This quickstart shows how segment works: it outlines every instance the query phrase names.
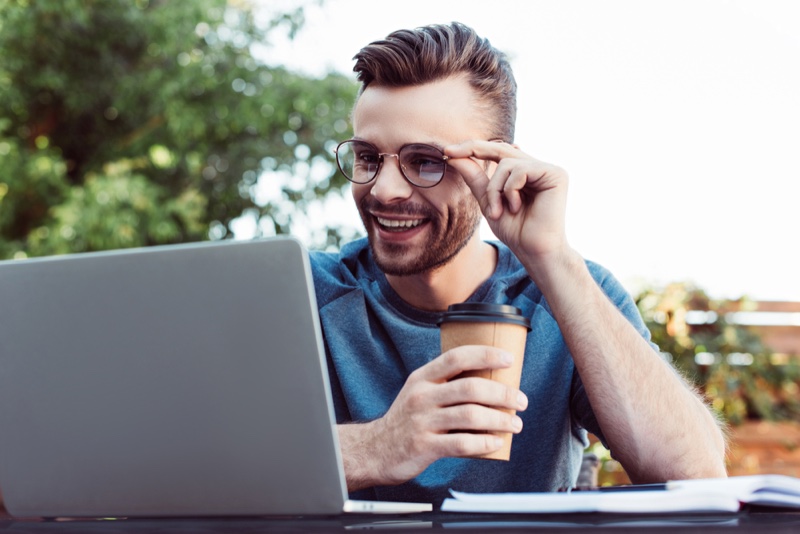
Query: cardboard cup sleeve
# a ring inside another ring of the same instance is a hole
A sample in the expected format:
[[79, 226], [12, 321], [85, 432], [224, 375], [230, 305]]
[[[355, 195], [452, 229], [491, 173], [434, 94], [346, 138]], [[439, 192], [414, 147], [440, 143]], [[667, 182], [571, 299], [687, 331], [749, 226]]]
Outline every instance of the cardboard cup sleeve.
[[[489, 304], [457, 304], [451, 306], [439, 321], [442, 352], [464, 345], [480, 345], [497, 347], [513, 354], [515, 359], [511, 367], [502, 369], [467, 371], [457, 376], [453, 380], [474, 376], [497, 381], [515, 389], [519, 389], [525, 352], [526, 341], [530, 325], [529, 320], [521, 316], [520, 310], [513, 306]], [[479, 458], [501, 460], [510, 460], [513, 433], [498, 433], [505, 443], [500, 449], [487, 455], [475, 456]], [[507, 413], [514, 414], [514, 410], [502, 409]]]

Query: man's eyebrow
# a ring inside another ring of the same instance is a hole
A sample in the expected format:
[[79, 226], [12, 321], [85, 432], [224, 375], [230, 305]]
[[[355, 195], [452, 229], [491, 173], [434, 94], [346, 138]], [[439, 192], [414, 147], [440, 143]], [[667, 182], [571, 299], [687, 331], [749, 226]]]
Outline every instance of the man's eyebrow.
[[447, 145], [443, 145], [437, 142], [432, 141], [428, 142], [420, 141], [414, 141], [416, 142], [412, 142], [404, 144], [403, 146], [418, 145], [425, 145], [430, 146], [436, 148], [442, 152], [444, 152], [444, 147]]
[[[444, 152], [445, 145], [443, 145], [437, 142], [428, 142], [416, 141], [403, 144], [401, 148], [406, 146], [415, 145], [426, 145], [431, 146], [436, 148], [442, 152]], [[379, 149], [374, 143], [363, 138], [359, 136], [354, 135], [351, 139], [361, 141], [369, 144], [374, 146]]]
[[354, 136], [349, 139], [362, 142], [367, 144], [377, 149], [378, 147], [372, 142], [364, 138], [358, 136]]

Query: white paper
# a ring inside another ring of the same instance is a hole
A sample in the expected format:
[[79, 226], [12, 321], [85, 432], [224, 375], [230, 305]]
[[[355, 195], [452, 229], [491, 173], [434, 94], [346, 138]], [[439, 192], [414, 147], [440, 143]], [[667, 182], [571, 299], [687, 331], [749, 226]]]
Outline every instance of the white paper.
[[604, 492], [600, 491], [582, 491], [566, 493], [496, 493], [492, 494], [466, 493], [451, 490], [452, 498], [446, 499], [441, 507], [443, 511], [511, 513], [563, 513], [586, 512], [629, 513], [716, 512], [737, 512], [743, 502], [762, 505], [800, 507], [800, 478], [776, 475], [758, 475], [738, 477], [676, 481], [669, 482], [666, 489]]

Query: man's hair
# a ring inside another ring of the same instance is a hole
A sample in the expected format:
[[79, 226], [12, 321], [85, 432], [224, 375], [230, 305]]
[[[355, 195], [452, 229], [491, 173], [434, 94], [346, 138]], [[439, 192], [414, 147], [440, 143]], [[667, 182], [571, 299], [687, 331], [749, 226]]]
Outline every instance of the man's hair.
[[491, 137], [513, 143], [516, 115], [516, 83], [506, 55], [493, 47], [487, 39], [479, 37], [473, 29], [461, 23], [454, 22], [448, 25], [431, 25], [409, 30], [399, 30], [391, 33], [383, 40], [375, 41], [361, 49], [354, 57], [356, 63], [353, 70], [362, 84], [359, 95], [371, 84], [389, 87], [404, 87], [425, 84], [456, 75], [464, 75], [477, 94], [492, 127]]

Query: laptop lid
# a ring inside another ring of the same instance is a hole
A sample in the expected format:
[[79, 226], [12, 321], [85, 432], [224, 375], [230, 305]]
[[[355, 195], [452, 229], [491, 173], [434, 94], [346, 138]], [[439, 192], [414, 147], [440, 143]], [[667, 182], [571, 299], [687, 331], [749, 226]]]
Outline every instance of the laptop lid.
[[307, 252], [294, 238], [275, 238], [243, 242], [231, 241], [145, 248], [0, 262], [0, 483], [9, 512], [18, 516], [179, 516], [294, 514], [340, 514], [347, 498]]

